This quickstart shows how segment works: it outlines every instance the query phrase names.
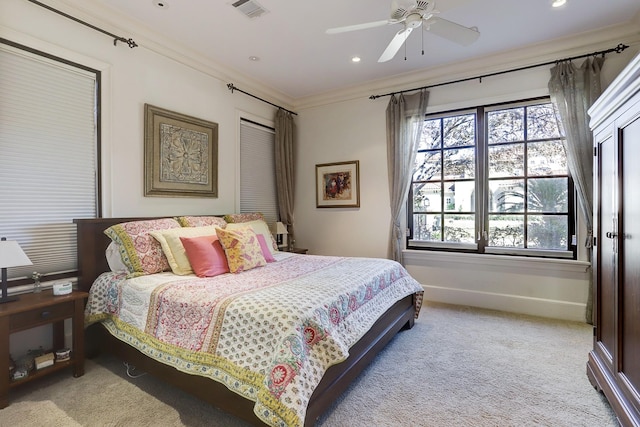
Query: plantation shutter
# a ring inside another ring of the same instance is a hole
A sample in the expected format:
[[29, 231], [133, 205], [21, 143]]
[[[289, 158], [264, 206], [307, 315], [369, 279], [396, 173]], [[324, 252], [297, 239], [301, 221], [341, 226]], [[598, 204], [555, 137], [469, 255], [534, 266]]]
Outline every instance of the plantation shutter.
[[275, 156], [274, 152], [275, 136], [275, 130], [246, 120], [241, 120], [240, 129], [240, 209], [241, 213], [261, 212], [264, 216], [267, 223], [272, 227], [278, 219], [275, 167]]
[[0, 237], [16, 240], [34, 265], [7, 269], [9, 278], [31, 277], [33, 271], [45, 274], [71, 273], [77, 270], [75, 218], [94, 218], [97, 212], [97, 121], [96, 100], [97, 80], [96, 73], [0, 43]]

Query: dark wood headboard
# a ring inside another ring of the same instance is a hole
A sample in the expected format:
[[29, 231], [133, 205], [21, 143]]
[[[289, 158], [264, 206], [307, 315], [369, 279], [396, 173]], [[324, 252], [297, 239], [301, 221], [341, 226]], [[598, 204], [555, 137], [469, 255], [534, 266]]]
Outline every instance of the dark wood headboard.
[[104, 232], [108, 227], [116, 224], [129, 221], [151, 219], [155, 218], [145, 217], [135, 218], [131, 218], [106, 218], [84, 219], [74, 219], [73, 223], [77, 224], [77, 246], [78, 268], [78, 289], [84, 291], [88, 292], [92, 284], [97, 277], [104, 272], [110, 271], [106, 260], [105, 251], [111, 240]]

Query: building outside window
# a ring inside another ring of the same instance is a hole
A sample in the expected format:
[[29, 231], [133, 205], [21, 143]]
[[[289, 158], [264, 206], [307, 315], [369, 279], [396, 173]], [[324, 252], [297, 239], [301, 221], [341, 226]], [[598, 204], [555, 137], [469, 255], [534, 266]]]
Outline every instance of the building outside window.
[[408, 247], [467, 251], [471, 252], [575, 258], [575, 246], [571, 243], [574, 232], [573, 186], [568, 173], [562, 135], [554, 109], [548, 99], [529, 101], [476, 108], [427, 116], [417, 153], [408, 206], [409, 216], [409, 232]]

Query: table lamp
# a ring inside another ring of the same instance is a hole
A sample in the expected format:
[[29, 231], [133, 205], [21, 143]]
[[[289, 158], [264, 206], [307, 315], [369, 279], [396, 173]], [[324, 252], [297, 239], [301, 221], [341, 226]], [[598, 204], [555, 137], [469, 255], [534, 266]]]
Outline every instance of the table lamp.
[[277, 222], [276, 225], [276, 230], [275, 234], [280, 237], [280, 247], [287, 248], [288, 244], [287, 246], [286, 236], [288, 233], [287, 227], [281, 222]]
[[17, 241], [8, 241], [4, 236], [0, 240], [0, 257], [1, 279], [1, 291], [0, 304], [18, 300], [18, 297], [9, 297], [7, 291], [7, 268], [21, 266], [32, 265], [31, 261], [20, 247]]

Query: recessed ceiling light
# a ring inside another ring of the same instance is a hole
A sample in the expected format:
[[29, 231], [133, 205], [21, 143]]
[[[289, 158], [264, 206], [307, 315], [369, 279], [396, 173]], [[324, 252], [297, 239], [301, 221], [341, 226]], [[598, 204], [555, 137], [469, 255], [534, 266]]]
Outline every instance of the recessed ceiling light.
[[252, 61], [256, 62], [260, 60], [260, 58], [256, 56], [251, 56], [250, 55], [249, 60]]
[[351, 61], [355, 63], [357, 63], [361, 61], [361, 58], [359, 56], [355, 56], [351, 58]]
[[552, 5], [552, 7], [557, 8], [562, 6], [566, 4], [566, 0], [553, 0]]
[[160, 9], [166, 9], [170, 6], [169, 5], [166, 1], [162, 0], [152, 0], [152, 2], [154, 5]]

